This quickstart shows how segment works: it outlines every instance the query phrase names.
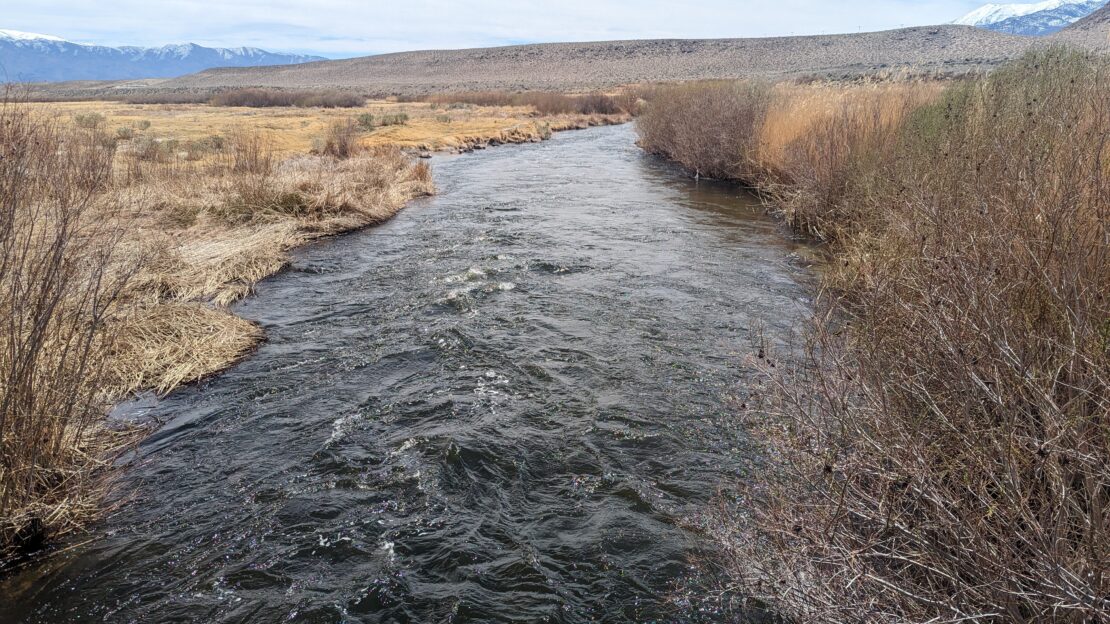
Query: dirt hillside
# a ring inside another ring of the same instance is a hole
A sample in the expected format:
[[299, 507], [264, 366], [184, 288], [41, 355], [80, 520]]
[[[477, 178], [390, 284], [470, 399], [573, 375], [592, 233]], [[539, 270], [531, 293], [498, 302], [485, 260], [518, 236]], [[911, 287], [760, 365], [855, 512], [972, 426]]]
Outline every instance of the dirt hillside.
[[567, 90], [600, 88], [636, 82], [767, 76], [771, 77], [812, 75], [838, 77], [907, 68], [915, 71], [957, 73], [993, 65], [1024, 50], [1034, 40], [969, 27], [948, 25], [846, 35], [712, 40], [654, 40], [540, 44], [481, 49], [409, 52], [280, 67], [215, 69], [168, 81], [159, 87], [185, 90], [249, 86], [297, 88], [325, 87], [352, 87], [382, 93], [418, 93], [447, 90], [503, 89], [550, 89]]
[[1098, 10], [1050, 38], [1060, 42], [1079, 45], [1102, 51], [1110, 51], [1110, 5]]

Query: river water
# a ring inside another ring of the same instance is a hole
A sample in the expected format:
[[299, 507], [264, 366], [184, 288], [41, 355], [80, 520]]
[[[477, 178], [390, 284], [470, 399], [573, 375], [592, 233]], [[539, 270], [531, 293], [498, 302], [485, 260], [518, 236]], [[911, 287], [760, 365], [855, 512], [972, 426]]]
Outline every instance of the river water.
[[752, 350], [752, 329], [783, 337], [807, 315], [810, 289], [792, 246], [750, 197], [731, 187], [691, 181], [636, 148], [630, 125], [561, 134], [542, 144], [506, 147], [433, 161], [440, 195], [416, 203], [383, 226], [299, 250], [290, 270], [264, 282], [235, 311], [264, 325], [269, 341], [251, 358], [224, 375], [153, 404], [134, 403], [124, 412], [163, 423], [123, 475], [121, 508], [67, 550], [0, 583], [0, 620], [14, 622], [630, 622], [699, 620], [680, 599], [708, 545], [683, 526], [712, 498], [723, 479], [743, 478], [753, 453], [731, 416], [731, 398], [749, 382], [742, 361]]

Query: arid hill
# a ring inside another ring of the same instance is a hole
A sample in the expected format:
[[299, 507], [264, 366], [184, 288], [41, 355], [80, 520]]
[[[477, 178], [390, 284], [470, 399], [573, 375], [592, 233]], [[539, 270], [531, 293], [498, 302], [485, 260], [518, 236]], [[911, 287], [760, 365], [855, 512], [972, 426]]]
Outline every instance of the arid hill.
[[259, 68], [227, 68], [206, 71], [162, 83], [161, 88], [194, 89], [252, 86], [295, 88], [330, 87], [353, 87], [383, 93], [419, 93], [437, 90], [516, 89], [590, 89], [637, 82], [767, 76], [772, 77], [813, 75], [838, 77], [905, 68], [925, 72], [958, 73], [990, 66], [1019, 53], [1030, 44], [1031, 39], [961, 26], [948, 25], [846, 35], [710, 40], [655, 40], [541, 44], [482, 49], [408, 52], [291, 66]]
[[1102, 51], [1110, 51], [1110, 4], [1080, 20], [1050, 38], [1055, 41], [1074, 44]]

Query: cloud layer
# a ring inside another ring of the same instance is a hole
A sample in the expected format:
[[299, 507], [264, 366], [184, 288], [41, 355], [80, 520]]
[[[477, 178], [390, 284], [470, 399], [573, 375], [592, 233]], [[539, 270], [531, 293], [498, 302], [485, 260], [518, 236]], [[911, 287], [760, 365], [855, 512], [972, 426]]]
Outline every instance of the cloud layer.
[[703, 0], [689, 6], [662, 0], [568, 0], [540, 3], [509, 0], [414, 0], [398, 1], [320, 0], [107, 0], [95, 3], [84, 0], [38, 0], [34, 2], [15, 2], [5, 9], [0, 27], [57, 35], [74, 41], [112, 45], [157, 45], [186, 42], [220, 46], [246, 45], [285, 51], [307, 52], [337, 57], [417, 49], [477, 47], [532, 42], [607, 40], [611, 39], [737, 37], [853, 32], [949, 22], [981, 4], [974, 0], [862, 0], [842, 3], [823, 0]]

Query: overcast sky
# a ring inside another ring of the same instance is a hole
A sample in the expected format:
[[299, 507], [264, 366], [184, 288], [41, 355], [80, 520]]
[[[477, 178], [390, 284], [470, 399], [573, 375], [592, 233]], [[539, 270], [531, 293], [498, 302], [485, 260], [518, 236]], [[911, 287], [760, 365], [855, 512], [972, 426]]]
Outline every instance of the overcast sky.
[[150, 46], [185, 42], [221, 46], [249, 45], [274, 50], [314, 53], [335, 58], [414, 49], [444, 49], [535, 42], [652, 38], [736, 37], [854, 32], [950, 22], [983, 3], [976, 0], [705, 0], [685, 6], [672, 0], [546, 0], [540, 3], [509, 0], [6, 0], [0, 15], [0, 28], [49, 34], [84, 43]]

